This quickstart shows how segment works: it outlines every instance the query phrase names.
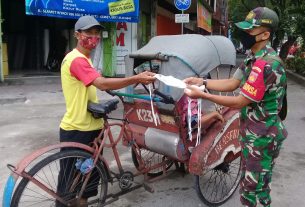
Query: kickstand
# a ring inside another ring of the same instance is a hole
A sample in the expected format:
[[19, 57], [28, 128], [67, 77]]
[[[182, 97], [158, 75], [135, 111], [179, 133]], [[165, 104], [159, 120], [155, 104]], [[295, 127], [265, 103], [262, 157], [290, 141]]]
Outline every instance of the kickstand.
[[146, 191], [152, 193], [154, 193], [154, 189], [148, 184], [147, 183], [143, 183], [143, 186]]

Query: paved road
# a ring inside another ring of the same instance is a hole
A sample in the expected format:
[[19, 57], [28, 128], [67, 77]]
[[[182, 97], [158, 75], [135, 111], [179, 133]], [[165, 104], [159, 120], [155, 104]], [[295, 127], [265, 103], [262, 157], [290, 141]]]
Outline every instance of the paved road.
[[[56, 143], [58, 139], [58, 126], [65, 109], [62, 95], [59, 85], [50, 84], [42, 86], [21, 86], [0, 87], [1, 92], [20, 94], [25, 96], [29, 99], [24, 103], [0, 105], [0, 132], [1, 130], [0, 155], [0, 198], [2, 199], [3, 186], [9, 172], [5, 166], [8, 162], [14, 164], [25, 155], [30, 152], [41, 147]], [[288, 91], [289, 113], [286, 123], [289, 133], [289, 137], [285, 142], [278, 161], [275, 167], [272, 189], [273, 206], [280, 207], [295, 207], [304, 206], [305, 189], [303, 186], [305, 182], [305, 143], [304, 139], [305, 129], [305, 109], [304, 111], [305, 97], [304, 93], [305, 88], [298, 85], [293, 82], [289, 81]], [[192, 175], [187, 175], [183, 177], [181, 173], [175, 172], [165, 179], [159, 181], [152, 184], [155, 189], [155, 193], [153, 194], [146, 192], [142, 189], [137, 190], [127, 195], [122, 196], [120, 200], [115, 202], [109, 206], [119, 207], [124, 206], [151, 207], [184, 206], [188, 207], [193, 206], [204, 206], [198, 198], [194, 189], [194, 179]], [[124, 166], [130, 168], [133, 166], [130, 158], [130, 151], [124, 148], [120, 148]], [[232, 207], [240, 206], [239, 201], [238, 193], [234, 193], [236, 194], [223, 206]], [[100, 98], [110, 98], [103, 93], [99, 93]], [[119, 117], [122, 113], [119, 109], [114, 115]], [[111, 155], [107, 158], [111, 161]], [[111, 191], [116, 190], [113, 187]], [[113, 160], [109, 163], [113, 164]]]

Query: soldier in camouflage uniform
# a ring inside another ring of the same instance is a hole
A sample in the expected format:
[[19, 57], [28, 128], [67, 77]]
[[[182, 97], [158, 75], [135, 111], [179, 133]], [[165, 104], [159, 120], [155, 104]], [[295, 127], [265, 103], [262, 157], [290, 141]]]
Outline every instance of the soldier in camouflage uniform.
[[279, 116], [285, 94], [286, 80], [286, 74], [282, 62], [270, 45], [269, 41], [278, 24], [278, 16], [274, 11], [264, 7], [258, 7], [250, 12], [243, 22], [236, 23], [236, 25], [241, 31], [241, 41], [246, 49], [251, 49], [251, 52], [237, 70], [232, 79], [214, 80], [208, 80], [197, 78], [189, 78], [184, 81], [189, 84], [205, 84], [208, 89], [219, 91], [232, 91], [240, 87], [240, 95], [235, 97], [214, 95], [202, 92], [196, 88], [191, 86], [184, 92], [189, 96], [193, 98], [204, 98], [219, 104], [230, 107], [241, 109], [240, 122], [240, 140], [242, 151], [242, 177], [240, 187], [241, 202], [244, 206], [255, 207], [259, 201], [264, 206], [270, 206], [271, 202], [270, 191], [270, 186], [274, 161], [278, 157], [283, 141], [287, 136], [287, 132]]

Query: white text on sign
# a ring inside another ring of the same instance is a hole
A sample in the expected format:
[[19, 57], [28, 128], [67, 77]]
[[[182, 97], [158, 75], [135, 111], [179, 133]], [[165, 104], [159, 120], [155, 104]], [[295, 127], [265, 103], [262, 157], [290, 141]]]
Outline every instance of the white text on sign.
[[189, 14], [175, 14], [175, 23], [189, 23]]

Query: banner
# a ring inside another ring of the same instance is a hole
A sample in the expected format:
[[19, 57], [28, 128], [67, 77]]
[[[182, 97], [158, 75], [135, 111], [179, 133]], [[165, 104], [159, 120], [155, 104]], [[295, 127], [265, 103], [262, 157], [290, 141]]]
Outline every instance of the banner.
[[137, 37], [136, 35], [132, 35], [132, 24], [128, 23], [117, 23], [116, 26], [116, 61], [117, 59], [116, 66], [116, 74], [125, 74], [125, 64], [124, 57], [132, 52], [132, 42], [134, 41], [136, 42], [137, 41]]
[[98, 21], [117, 22], [139, 22], [139, 0], [26, 0], [26, 14], [29, 15], [47, 16], [52, 17], [77, 19], [81, 16], [88, 15], [94, 16]]
[[212, 16], [210, 12], [206, 9], [200, 1], [198, 1], [197, 10], [197, 17], [198, 27], [199, 27], [211, 33], [212, 31]]

